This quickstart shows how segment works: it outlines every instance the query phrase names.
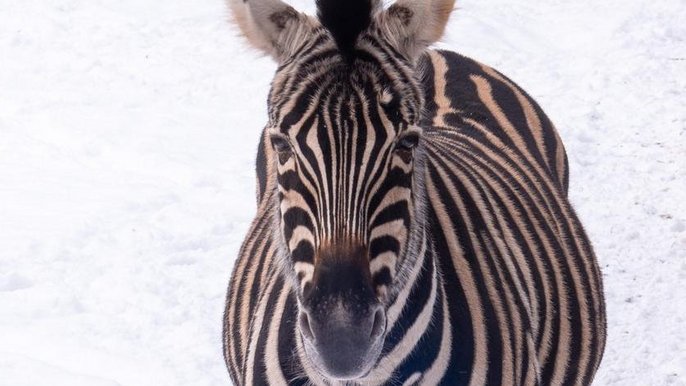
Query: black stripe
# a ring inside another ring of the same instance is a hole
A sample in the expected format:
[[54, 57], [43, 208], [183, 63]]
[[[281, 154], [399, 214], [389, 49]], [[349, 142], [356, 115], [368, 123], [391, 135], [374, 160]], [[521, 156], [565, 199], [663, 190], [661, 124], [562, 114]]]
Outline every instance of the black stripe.
[[[432, 238], [441, 277], [443, 283], [444, 291], [448, 296], [448, 307], [450, 315], [452, 334], [452, 347], [449, 365], [444, 380], [450, 380], [455, 385], [468, 385], [470, 380], [475, 358], [475, 346], [472, 323], [469, 306], [461, 282], [457, 276], [453, 261], [449, 253], [444, 253], [449, 250], [446, 238], [442, 231], [432, 233]], [[429, 229], [441, 229], [435, 207], [429, 204], [427, 218]], [[445, 189], [445, 186], [441, 184], [435, 171], [431, 171], [431, 179], [438, 189]]]
[[432, 260], [433, 256], [422, 256], [422, 269], [412, 286], [411, 292], [403, 306], [401, 315], [386, 336], [384, 344], [383, 353], [390, 353], [404, 337], [407, 331], [412, 325], [418, 317], [423, 309], [430, 299], [432, 280], [434, 268]]

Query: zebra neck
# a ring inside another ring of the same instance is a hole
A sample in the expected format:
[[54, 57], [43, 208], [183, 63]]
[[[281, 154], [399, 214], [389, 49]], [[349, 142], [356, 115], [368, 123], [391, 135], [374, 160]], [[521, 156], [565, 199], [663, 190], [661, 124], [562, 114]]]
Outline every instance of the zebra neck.
[[435, 250], [427, 215], [427, 200], [424, 179], [426, 156], [421, 145], [416, 154], [415, 162], [414, 197], [414, 219], [406, 252], [396, 279], [402, 286], [393, 293], [387, 313], [387, 334], [383, 352], [378, 364], [361, 385], [372, 385], [381, 384], [391, 379], [398, 384], [414, 384], [424, 380], [433, 380], [440, 379], [445, 375], [450, 361], [453, 338], [452, 324], [440, 269], [441, 263]]

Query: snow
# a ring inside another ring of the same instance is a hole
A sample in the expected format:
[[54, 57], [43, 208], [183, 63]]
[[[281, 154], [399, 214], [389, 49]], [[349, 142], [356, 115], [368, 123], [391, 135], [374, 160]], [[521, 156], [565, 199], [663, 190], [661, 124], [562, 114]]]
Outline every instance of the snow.
[[[254, 212], [254, 157], [259, 132], [266, 119], [266, 93], [275, 65], [247, 47], [229, 24], [222, 0], [118, 0], [0, 0], [0, 325], [0, 384], [17, 386], [68, 385], [119, 386], [154, 385], [228, 385], [221, 352], [221, 323], [225, 290], [235, 256]], [[441, 45], [489, 63], [516, 81], [540, 102], [560, 130], [571, 160], [571, 198], [592, 239], [604, 274], [609, 324], [608, 346], [595, 385], [686, 385], [686, 133], [686, 8], [681, 0], [536, 1], [461, 0]], [[312, 12], [314, 2], [296, 1], [298, 8]]]

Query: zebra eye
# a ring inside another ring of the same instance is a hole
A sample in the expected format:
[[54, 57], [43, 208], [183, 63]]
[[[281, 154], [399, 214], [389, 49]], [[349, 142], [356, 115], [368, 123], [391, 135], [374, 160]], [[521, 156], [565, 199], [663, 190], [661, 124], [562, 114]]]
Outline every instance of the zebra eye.
[[402, 151], [410, 151], [415, 148], [418, 144], [419, 140], [419, 134], [416, 132], [408, 132], [400, 137], [397, 142], [395, 149]]
[[292, 154], [292, 149], [290, 143], [285, 135], [279, 133], [275, 133], [270, 135], [270, 139], [274, 150], [276, 151], [280, 162], [283, 163], [289, 159]]
[[273, 147], [275, 151], [279, 153], [286, 152], [291, 152], [291, 146], [287, 138], [282, 134], [271, 134], [270, 139]]

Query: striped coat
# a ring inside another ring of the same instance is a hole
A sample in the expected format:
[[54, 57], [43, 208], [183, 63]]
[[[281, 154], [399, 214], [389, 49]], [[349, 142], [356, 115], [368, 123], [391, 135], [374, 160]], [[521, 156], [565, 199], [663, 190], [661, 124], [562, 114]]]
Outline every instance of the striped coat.
[[[605, 316], [601, 276], [590, 244], [567, 198], [568, 172], [566, 153], [554, 127], [538, 105], [512, 81], [491, 68], [449, 51], [429, 51], [418, 60], [425, 103], [421, 125], [423, 132], [417, 159], [418, 202], [422, 204], [425, 224], [416, 241], [416, 264], [402, 276], [407, 283], [387, 307], [387, 332], [381, 356], [370, 374], [349, 384], [538, 385], [590, 385], [602, 356], [605, 340]], [[274, 206], [277, 199], [276, 156], [265, 131], [259, 147], [257, 161], [257, 215], [242, 246], [229, 287], [225, 317], [224, 350], [230, 374], [236, 384], [345, 384], [323, 378], [304, 357], [302, 340], [297, 331], [298, 303], [291, 283], [282, 273], [274, 227]]]

